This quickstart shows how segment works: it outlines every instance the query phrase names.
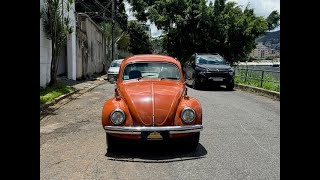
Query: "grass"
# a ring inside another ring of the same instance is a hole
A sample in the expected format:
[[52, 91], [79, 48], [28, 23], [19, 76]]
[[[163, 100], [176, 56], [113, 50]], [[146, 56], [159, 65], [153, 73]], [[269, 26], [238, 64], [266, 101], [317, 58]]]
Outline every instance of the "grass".
[[56, 98], [64, 94], [66, 94], [75, 90], [73, 87], [67, 86], [62, 83], [58, 83], [56, 86], [52, 87], [48, 87], [42, 90], [40, 90], [40, 104], [43, 104], [51, 102]]
[[[245, 70], [239, 70], [236, 75], [235, 80], [236, 83], [249, 85], [269, 90], [280, 92], [280, 84], [276, 79], [269, 75], [264, 75], [262, 87], [261, 86], [261, 72], [248, 71], [247, 78], [246, 82], [245, 80], [245, 76], [246, 76]], [[277, 81], [278, 82], [271, 82], [273, 81]], [[253, 78], [255, 79], [252, 79]]]

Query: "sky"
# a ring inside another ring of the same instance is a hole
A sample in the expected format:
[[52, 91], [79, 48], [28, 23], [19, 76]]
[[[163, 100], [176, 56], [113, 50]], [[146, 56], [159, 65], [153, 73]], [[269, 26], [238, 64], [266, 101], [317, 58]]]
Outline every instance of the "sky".
[[[227, 0], [227, 2], [233, 1], [242, 6], [242, 8], [245, 8], [249, 2], [249, 7], [252, 8], [257, 16], [262, 16], [266, 18], [273, 10], [277, 10], [280, 14], [280, 0]], [[161, 35], [161, 30], [158, 30], [154, 24], [152, 24], [150, 25], [151, 29], [151, 35], [152, 37], [156, 37]], [[125, 4], [126, 11], [129, 17], [129, 20], [131, 20], [135, 19], [132, 12], [130, 10], [131, 6], [126, 1]], [[280, 27], [279, 27], [272, 31], [275, 31], [280, 30]], [[213, 1], [214, 3], [214, 0], [210, 0], [208, 1]], [[147, 22], [147, 24], [150, 24], [150, 22]]]

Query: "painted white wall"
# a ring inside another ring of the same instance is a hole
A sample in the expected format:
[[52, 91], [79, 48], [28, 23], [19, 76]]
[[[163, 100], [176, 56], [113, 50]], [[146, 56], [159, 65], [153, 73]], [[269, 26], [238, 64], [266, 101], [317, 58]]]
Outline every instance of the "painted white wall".
[[[41, 87], [45, 87], [49, 82], [50, 78], [50, 72], [51, 54], [51, 40], [47, 39], [45, 34], [43, 30], [42, 20], [40, 17], [40, 85]], [[40, 8], [42, 8], [44, 3], [44, 0], [40, 0]]]
[[[89, 17], [81, 13], [79, 13], [78, 21], [81, 26], [79, 26], [80, 30], [78, 29], [76, 36], [77, 36], [76, 43], [77, 41], [77, 49], [76, 51], [77, 55], [76, 64], [77, 68], [76, 72], [77, 78], [80, 78], [89, 76], [89, 77], [95, 73], [100, 73], [104, 71], [103, 66], [103, 62], [106, 57], [106, 46], [105, 39], [99, 26], [94, 23]], [[86, 42], [88, 47], [85, 47]]]
[[73, 33], [70, 34], [67, 41], [67, 75], [68, 79], [76, 80], [76, 41], [76, 28], [75, 9], [75, 4], [73, 1], [70, 11], [65, 15], [69, 15], [70, 20], [70, 24], [73, 28]]
[[[40, 86], [42, 87], [46, 87], [50, 80], [50, 76], [51, 54], [52, 56], [51, 47], [51, 40], [47, 39], [47, 38], [44, 31], [43, 30], [42, 20], [40, 17]], [[67, 43], [67, 52], [62, 51], [60, 55], [59, 63], [58, 68], [58, 74], [63, 74], [68, 71], [68, 78], [71, 79], [76, 80], [76, 36], [74, 31], [73, 33], [69, 35]], [[73, 2], [71, 10], [69, 13], [67, 12], [64, 13], [67, 17], [68, 14], [69, 16], [71, 20], [71, 24], [73, 27], [75, 31], [76, 27], [76, 23], [74, 11], [75, 11], [75, 6]], [[40, 10], [43, 8], [45, 0], [40, 0]]]

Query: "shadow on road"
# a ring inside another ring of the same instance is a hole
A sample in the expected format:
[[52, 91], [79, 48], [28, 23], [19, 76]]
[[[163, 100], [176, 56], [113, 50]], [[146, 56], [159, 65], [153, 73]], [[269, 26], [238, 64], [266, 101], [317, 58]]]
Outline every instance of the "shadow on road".
[[143, 144], [132, 144], [125, 147], [120, 147], [115, 150], [106, 152], [106, 156], [109, 160], [120, 161], [134, 162], [153, 163], [161, 163], [181, 161], [192, 160], [196, 159], [205, 158], [207, 151], [203, 145], [199, 143], [195, 151], [191, 151], [187, 149], [175, 144], [145, 143]]
[[75, 80], [69, 79], [65, 76], [63, 76], [57, 77], [57, 81], [62, 83], [68, 86], [72, 86], [83, 83], [87, 82], [91, 82], [96, 80], [96, 78], [103, 75], [104, 74], [98, 74], [100, 75], [94, 74], [91, 76], [84, 77], [81, 79]]
[[236, 91], [235, 89], [231, 90], [226, 90], [228, 89], [224, 86], [209, 86], [196, 89], [193, 88], [189, 86], [188, 87], [198, 91], [224, 91], [229, 92]]

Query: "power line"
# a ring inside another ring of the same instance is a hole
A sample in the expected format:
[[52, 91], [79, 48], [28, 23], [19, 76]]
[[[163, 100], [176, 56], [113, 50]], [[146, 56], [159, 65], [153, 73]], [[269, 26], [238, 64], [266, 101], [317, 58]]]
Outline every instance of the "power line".
[[[100, 8], [97, 15], [93, 16], [95, 17], [99, 17], [103, 19], [104, 20], [106, 20], [108, 21], [113, 20], [104, 16], [101, 16], [99, 12], [104, 12], [102, 11], [106, 10], [110, 13], [112, 14], [112, 12], [108, 9], [106, 8], [110, 5], [110, 1], [105, 7], [97, 0], [94, 0], [98, 5]], [[131, 33], [130, 35], [129, 31], [125, 28], [122, 30], [124, 31], [137, 40], [146, 45], [148, 46], [151, 44], [148, 44], [144, 41], [139, 38]], [[79, 0], [78, 2], [82, 5], [86, 7], [90, 10], [94, 12], [98, 12], [97, 11], [93, 11], [85, 2], [84, 4], [84, 1]], [[116, 16], [114, 19], [117, 23], [123, 27], [126, 27], [126, 25], [122, 24], [119, 20], [118, 21]]]

